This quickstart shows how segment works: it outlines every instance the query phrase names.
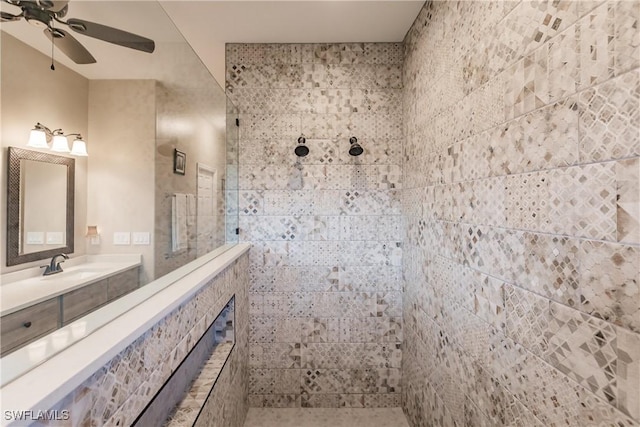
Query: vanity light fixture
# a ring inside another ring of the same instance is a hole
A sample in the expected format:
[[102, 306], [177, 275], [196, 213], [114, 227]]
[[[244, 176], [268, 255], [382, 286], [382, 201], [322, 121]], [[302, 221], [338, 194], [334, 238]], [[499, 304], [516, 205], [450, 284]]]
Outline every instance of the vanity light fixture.
[[47, 141], [47, 135], [45, 129], [48, 130], [47, 128], [39, 123], [37, 123], [32, 131], [31, 129], [30, 135], [27, 146], [34, 148], [48, 148]]
[[69, 136], [75, 135], [77, 137], [76, 138], [73, 142], [71, 152], [70, 152], [72, 155], [84, 157], [88, 156], [88, 155], [85, 142], [80, 134], [70, 134]]
[[87, 232], [86, 237], [94, 237], [99, 235], [98, 230], [96, 225], [88, 225], [87, 228]]
[[[31, 131], [27, 145], [29, 147], [43, 149], [49, 148], [48, 142], [51, 142], [51, 151], [63, 153], [69, 153], [73, 155], [86, 157], [88, 155], [86, 147], [86, 143], [82, 138], [81, 134], [75, 133], [65, 135], [61, 129], [56, 129], [52, 131], [47, 127], [38, 122]], [[72, 150], [69, 149], [68, 136], [75, 136], [76, 138], [73, 142]]]
[[95, 225], [88, 225], [87, 227], [87, 231], [86, 236], [89, 240], [91, 245], [99, 245], [100, 243], [100, 235], [98, 231], [98, 227]]
[[53, 139], [51, 147], [51, 151], [65, 153], [69, 153], [70, 151], [67, 138], [61, 133], [60, 134], [56, 134], [54, 133]]

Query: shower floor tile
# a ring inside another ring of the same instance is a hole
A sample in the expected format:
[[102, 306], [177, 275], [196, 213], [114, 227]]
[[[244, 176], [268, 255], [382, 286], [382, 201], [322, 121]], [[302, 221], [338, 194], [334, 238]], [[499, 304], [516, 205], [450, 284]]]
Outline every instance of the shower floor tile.
[[401, 408], [278, 408], [250, 408], [248, 412], [244, 427], [410, 427]]

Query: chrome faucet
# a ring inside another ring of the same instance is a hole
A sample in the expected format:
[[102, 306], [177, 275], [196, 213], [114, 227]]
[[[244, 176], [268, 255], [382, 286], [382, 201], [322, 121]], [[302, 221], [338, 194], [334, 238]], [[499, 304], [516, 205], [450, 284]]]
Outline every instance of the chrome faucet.
[[[63, 270], [60, 265], [65, 260], [69, 259], [68, 255], [64, 254], [65, 253], [61, 253], [53, 256], [51, 260], [49, 265], [44, 265], [39, 268], [45, 268], [43, 275], [46, 276], [58, 273], [63, 272]], [[57, 263], [57, 259], [61, 257], [65, 259]]]

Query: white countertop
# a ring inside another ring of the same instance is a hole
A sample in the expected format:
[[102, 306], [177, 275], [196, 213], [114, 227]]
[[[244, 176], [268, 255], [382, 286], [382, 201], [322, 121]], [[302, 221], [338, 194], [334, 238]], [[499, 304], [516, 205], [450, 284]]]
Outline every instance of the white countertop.
[[[20, 349], [0, 359], [3, 385], [0, 389], [0, 398], [3, 410], [46, 410], [52, 407], [169, 313], [183, 303], [250, 248], [250, 244], [237, 244], [208, 254], [154, 281], [149, 284], [61, 329], [57, 332], [74, 338], [74, 343], [45, 357], [33, 354], [33, 350], [40, 344], [53, 348], [56, 344], [53, 334]], [[0, 422], [1, 426], [17, 424], [3, 418]]]
[[42, 270], [38, 268], [2, 275], [0, 290], [0, 316], [4, 316], [25, 308], [80, 288], [141, 265], [141, 254], [128, 254], [126, 255], [97, 255], [83, 256], [67, 260], [61, 264], [63, 272], [47, 276], [42, 276]]

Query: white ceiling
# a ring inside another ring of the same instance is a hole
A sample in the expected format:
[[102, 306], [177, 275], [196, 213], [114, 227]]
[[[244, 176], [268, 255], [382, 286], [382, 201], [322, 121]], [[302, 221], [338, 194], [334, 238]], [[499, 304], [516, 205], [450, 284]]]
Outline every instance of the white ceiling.
[[[71, 0], [67, 18], [73, 17], [108, 25], [156, 40], [156, 52], [151, 55], [116, 46], [81, 35], [75, 36], [99, 61], [95, 65], [75, 65], [59, 52], [55, 54], [55, 59], [90, 79], [111, 78], [154, 78], [151, 71], [164, 50], [163, 46], [182, 41], [181, 33], [216, 79], [224, 88], [224, 43], [310, 43], [333, 42], [398, 42], [402, 40], [422, 6], [424, 0], [393, 0], [385, 1], [355, 0], [241, 1], [222, 1], [212, 0], [190, 1], [180, 0], [155, 2], [130, 0], [126, 1]], [[52, 46], [40, 29], [31, 26], [24, 21], [3, 23], [1, 29], [50, 56]], [[2, 10], [12, 13], [20, 11], [2, 1]]]
[[224, 81], [224, 43], [311, 43], [334, 42], [401, 42], [422, 6], [424, 0], [356, 1], [338, 0], [264, 1], [161, 1], [162, 5], [187, 40], [218, 81]]

